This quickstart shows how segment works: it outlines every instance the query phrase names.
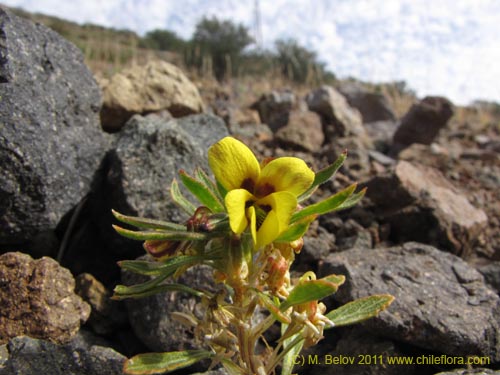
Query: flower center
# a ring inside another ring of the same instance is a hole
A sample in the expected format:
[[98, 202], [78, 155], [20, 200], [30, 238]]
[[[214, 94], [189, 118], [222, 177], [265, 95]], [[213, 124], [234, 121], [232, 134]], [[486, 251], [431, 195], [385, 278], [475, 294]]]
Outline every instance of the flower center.
[[272, 185], [268, 183], [264, 183], [266, 184], [260, 185], [258, 186], [255, 192], [255, 195], [258, 197], [264, 197], [275, 192], [275, 187]]
[[247, 178], [242, 182], [240, 187], [248, 191], [253, 193], [255, 187], [255, 183], [251, 178]]

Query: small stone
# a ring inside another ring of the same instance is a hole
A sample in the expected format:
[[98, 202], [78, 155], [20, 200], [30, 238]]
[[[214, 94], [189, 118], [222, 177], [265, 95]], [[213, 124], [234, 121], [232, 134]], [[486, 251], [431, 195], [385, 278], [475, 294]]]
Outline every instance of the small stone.
[[22, 335], [51, 340], [57, 343], [63, 343], [68, 341], [78, 332], [81, 323], [86, 321], [90, 313], [90, 306], [74, 293], [75, 282], [72, 275], [67, 269], [63, 268], [53, 259], [46, 257], [35, 260], [28, 255], [17, 252], [15, 253], [7, 253], [0, 256], [0, 304], [2, 308], [0, 312], [0, 343], [5, 343], [10, 338]]

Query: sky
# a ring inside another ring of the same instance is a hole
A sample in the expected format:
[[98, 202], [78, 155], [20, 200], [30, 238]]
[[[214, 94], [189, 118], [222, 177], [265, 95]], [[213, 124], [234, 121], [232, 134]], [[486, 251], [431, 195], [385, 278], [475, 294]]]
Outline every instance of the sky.
[[405, 81], [419, 96], [434, 95], [446, 96], [457, 104], [465, 105], [474, 100], [500, 101], [500, 0], [253, 0], [72, 0], [0, 0], [4, 5], [20, 7], [28, 11], [44, 13], [81, 23], [92, 23], [110, 27], [130, 29], [141, 35], [155, 29], [168, 29], [187, 39], [191, 37], [197, 22], [204, 16], [228, 19], [245, 26], [256, 36], [256, 3], [260, 11], [260, 32], [263, 47], [272, 48], [276, 39], [294, 38], [302, 45], [316, 52], [319, 59], [340, 78], [352, 77], [371, 82]]

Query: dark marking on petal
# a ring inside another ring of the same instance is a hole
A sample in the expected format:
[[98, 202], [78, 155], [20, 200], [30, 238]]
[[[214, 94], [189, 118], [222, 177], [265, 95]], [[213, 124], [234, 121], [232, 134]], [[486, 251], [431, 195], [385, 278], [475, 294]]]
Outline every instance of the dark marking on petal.
[[252, 193], [254, 190], [255, 186], [255, 182], [250, 178], [247, 178], [242, 182], [240, 187]]
[[265, 183], [265, 184], [258, 186], [256, 192], [255, 191], [256, 196], [260, 197], [264, 197], [275, 192], [276, 190], [274, 186], [268, 183]]

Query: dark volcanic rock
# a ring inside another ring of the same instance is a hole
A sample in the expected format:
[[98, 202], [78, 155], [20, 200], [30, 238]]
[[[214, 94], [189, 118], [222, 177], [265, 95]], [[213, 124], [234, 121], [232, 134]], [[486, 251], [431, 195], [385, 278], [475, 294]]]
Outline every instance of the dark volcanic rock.
[[113, 194], [109, 197], [113, 207], [119, 210], [123, 208], [127, 211], [145, 217], [179, 221], [179, 212], [174, 207], [169, 194], [169, 188], [173, 179], [178, 177], [179, 170], [183, 169], [190, 173], [197, 167], [201, 167], [208, 172], [207, 151], [210, 146], [228, 134], [226, 126], [220, 118], [209, 115], [194, 115], [175, 120], [166, 121], [154, 114], [146, 117], [134, 116], [126, 125], [119, 134], [114, 150], [111, 154], [107, 183]]
[[274, 132], [288, 123], [290, 113], [295, 103], [295, 96], [290, 90], [286, 90], [282, 91], [272, 91], [271, 93], [262, 95], [259, 100], [252, 104], [251, 109], [254, 109], [258, 111], [261, 122], [267, 124], [272, 131]]
[[346, 303], [354, 299], [374, 294], [387, 293], [394, 295], [395, 300], [388, 310], [383, 312], [378, 317], [366, 321], [365, 327], [383, 336], [450, 355], [474, 355], [489, 356], [492, 361], [498, 361], [500, 357], [500, 299], [496, 293], [487, 287], [481, 274], [458, 257], [429, 246], [416, 243], [408, 243], [403, 246], [373, 250], [358, 248], [330, 255], [323, 263], [320, 274], [342, 274], [346, 276], [346, 282], [334, 296], [340, 303]]
[[438, 170], [420, 165], [413, 165], [405, 161], [400, 161], [393, 170], [385, 174], [374, 177], [365, 184], [368, 188], [367, 196], [375, 205], [375, 209], [381, 219], [391, 225], [391, 235], [395, 241], [419, 241], [443, 247], [455, 253], [465, 255], [471, 250], [471, 246], [487, 224], [487, 217], [483, 210], [473, 207], [465, 196], [454, 187]]
[[8, 353], [8, 359], [0, 369], [0, 375], [37, 375], [41, 374], [60, 375], [121, 375], [123, 364], [126, 358], [122, 355], [110, 348], [93, 345], [87, 343], [83, 340], [76, 339], [65, 345], [57, 345], [53, 343], [24, 336], [13, 338], [7, 345]]
[[48, 28], [18, 17], [0, 7], [0, 176], [0, 245], [18, 245], [33, 238], [36, 234], [54, 229], [61, 217], [73, 207], [89, 190], [92, 178], [104, 154], [107, 143], [100, 128], [98, 115], [101, 101], [100, 91], [91, 74], [83, 62], [83, 57], [79, 49]]
[[[126, 300], [130, 323], [138, 337], [153, 351], [165, 351], [193, 349], [198, 348], [192, 330], [172, 318], [172, 312], [181, 312], [195, 315], [199, 319], [203, 317], [204, 310], [198, 298], [186, 293], [174, 292], [167, 292], [140, 299], [130, 299]], [[193, 288], [198, 288], [215, 292], [215, 288], [208, 289], [213, 284], [212, 269], [205, 266], [188, 269], [176, 282], [187, 285]], [[148, 277], [127, 272], [122, 272], [122, 281], [124, 285], [133, 285], [149, 281]]]
[[[123, 238], [112, 229], [111, 224], [116, 222], [111, 213], [111, 208], [128, 215], [146, 217], [182, 223], [188, 218], [171, 200], [169, 190], [174, 177], [178, 179], [179, 168], [192, 173], [195, 167], [200, 166], [208, 172], [207, 151], [209, 146], [228, 135], [226, 126], [220, 118], [210, 115], [194, 115], [176, 119], [165, 119], [155, 114], [144, 117], [136, 114], [117, 134], [114, 149], [108, 153], [94, 186], [94, 194], [90, 197], [75, 234], [69, 242], [64, 259], [65, 265], [75, 273], [90, 272], [106, 285], [119, 277], [116, 261], [124, 259], [132, 259], [144, 253], [141, 242]], [[185, 197], [191, 198], [188, 192]]]
[[412, 106], [406, 115], [402, 118], [401, 123], [394, 135], [393, 140], [396, 152], [397, 151], [413, 143], [431, 144], [438, 134], [440, 129], [444, 127], [452, 116], [454, 112], [454, 106], [448, 99], [441, 97], [425, 97], [422, 101]]
[[382, 93], [365, 88], [358, 84], [351, 82], [343, 82], [338, 89], [339, 89], [340, 93], [345, 96], [350, 106], [357, 109], [361, 114], [363, 123], [366, 123], [380, 121], [394, 121], [396, 116], [387, 99]]
[[324, 136], [321, 123], [321, 120], [316, 113], [308, 111], [301, 111], [297, 110], [290, 113], [288, 124], [280, 129], [276, 132], [275, 138], [279, 143], [289, 147], [296, 148], [311, 152], [316, 152], [321, 149], [321, 147], [324, 141]]
[[80, 323], [86, 321], [90, 313], [90, 307], [74, 293], [75, 282], [71, 274], [67, 269], [60, 267], [58, 263], [52, 259], [47, 257], [35, 261], [28, 255], [20, 253], [7, 253], [0, 256], [0, 304], [2, 308], [0, 312], [0, 343], [4, 343], [10, 338], [21, 335], [28, 335], [39, 338], [48, 339], [61, 343], [69, 340], [79, 331]]

